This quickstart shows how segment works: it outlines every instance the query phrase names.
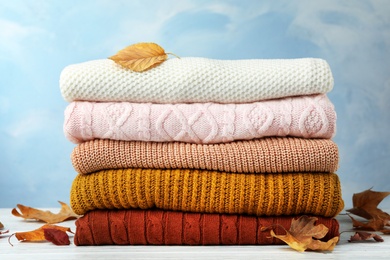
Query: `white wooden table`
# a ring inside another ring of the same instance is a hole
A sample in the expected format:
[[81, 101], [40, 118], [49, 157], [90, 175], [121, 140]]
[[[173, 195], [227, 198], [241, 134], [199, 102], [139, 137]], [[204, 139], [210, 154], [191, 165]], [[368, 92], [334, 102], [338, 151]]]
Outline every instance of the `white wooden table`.
[[[73, 237], [70, 237], [71, 242], [71, 246], [57, 246], [49, 242], [30, 243], [17, 241], [15, 237], [11, 237], [12, 247], [8, 242], [8, 236], [14, 232], [29, 231], [40, 227], [44, 223], [36, 222], [26, 221], [11, 214], [11, 209], [0, 209], [0, 222], [11, 232], [0, 237], [0, 260], [13, 259], [64, 259], [68, 260], [77, 259], [246, 259], [244, 260], [253, 259], [390, 259], [390, 235], [381, 235], [385, 241], [381, 243], [374, 242], [356, 243], [349, 243], [348, 240], [353, 233], [342, 233], [340, 241], [333, 252], [306, 252], [300, 253], [291, 249], [287, 246], [80, 246], [78, 247], [73, 244]], [[344, 231], [351, 230], [352, 225], [348, 216], [344, 215], [340, 215], [336, 218], [340, 221], [340, 231]], [[74, 221], [66, 221], [58, 225], [70, 227], [75, 232]], [[55, 213], [60, 209], [48, 209]]]

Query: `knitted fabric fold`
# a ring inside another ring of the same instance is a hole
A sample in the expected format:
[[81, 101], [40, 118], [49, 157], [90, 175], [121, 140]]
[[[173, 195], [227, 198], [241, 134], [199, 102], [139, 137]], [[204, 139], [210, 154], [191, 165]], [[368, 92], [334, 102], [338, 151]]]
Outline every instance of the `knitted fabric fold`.
[[268, 138], [256, 139], [248, 141], [239, 141], [215, 144], [194, 144], [178, 142], [158, 142], [124, 141], [106, 140], [98, 139], [82, 143], [76, 146], [71, 155], [72, 164], [78, 173], [85, 174], [107, 169], [134, 168], [192, 169], [201, 169], [243, 173], [270, 173], [293, 172], [335, 172], [338, 167], [339, 156], [337, 145], [330, 139], [310, 139], [287, 137], [274, 138], [269, 136]]
[[[258, 217], [241, 215], [189, 213], [157, 210], [132, 210], [99, 210], [91, 211], [76, 221], [76, 232], [74, 238], [74, 243], [79, 246], [84, 245], [264, 245], [285, 244], [280, 240], [270, 236], [270, 230], [262, 231], [261, 227], [273, 227], [276, 234], [286, 234], [282, 227], [287, 230], [289, 229], [294, 216], [272, 217]], [[328, 228], [328, 232], [322, 240], [327, 241], [332, 238], [339, 235], [339, 225], [336, 219], [317, 216], [316, 226], [322, 224]]]
[[115, 102], [73, 102], [67, 106], [65, 111], [64, 130], [65, 136], [74, 143], [79, 143], [95, 139], [108, 139], [130, 141], [144, 141], [165, 142], [176, 141], [192, 143], [217, 143], [251, 139], [272, 136], [290, 136], [308, 138], [331, 138], [336, 132], [336, 114], [333, 105], [326, 95], [303, 96], [243, 104], [196, 103], [188, 104], [162, 104]]
[[256, 174], [230, 173], [202, 170], [169, 170], [137, 168], [133, 169], [105, 170], [86, 175], [77, 175], [72, 184], [70, 202], [72, 208], [76, 214], [82, 215], [89, 211], [97, 209], [122, 209], [137, 208], [146, 209], [157, 208], [167, 210], [174, 210], [190, 212], [211, 213], [247, 214], [261, 216], [268, 216], [310, 214], [331, 217], [337, 215], [342, 209], [344, 205], [341, 195], [341, 190], [338, 176], [333, 173], [310, 173]]
[[195, 58], [186, 57], [179, 59], [169, 59], [153, 69], [140, 73], [131, 71], [122, 67], [109, 59], [91, 61], [67, 66], [62, 72], [60, 78], [60, 87], [62, 95], [66, 101], [71, 102], [76, 100], [95, 101], [125, 101], [139, 103], [149, 102], [154, 103], [193, 103], [197, 102], [236, 103], [243, 103], [290, 96], [317, 94], [329, 92], [333, 87], [333, 77], [328, 63], [321, 59], [307, 58], [297, 59], [261, 60], [215, 60], [203, 58]]

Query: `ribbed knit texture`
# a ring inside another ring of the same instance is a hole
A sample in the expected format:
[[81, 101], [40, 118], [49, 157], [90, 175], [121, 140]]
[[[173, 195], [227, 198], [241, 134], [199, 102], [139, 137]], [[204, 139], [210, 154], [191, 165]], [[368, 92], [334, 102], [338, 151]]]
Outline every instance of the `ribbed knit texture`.
[[271, 137], [246, 141], [238, 141], [226, 143], [202, 145], [177, 142], [153, 142], [102, 140], [98, 139], [80, 144], [75, 147], [71, 155], [73, 166], [78, 173], [85, 174], [106, 169], [135, 168], [191, 169], [199, 169], [216, 170], [230, 172], [259, 173], [304, 172], [333, 172], [337, 170], [339, 158], [337, 145], [332, 140], [324, 139], [284, 138], [276, 138]]
[[243, 103], [290, 96], [326, 93], [333, 88], [333, 79], [330, 68], [326, 61], [314, 58], [274, 60], [214, 60], [203, 58], [188, 58], [184, 57], [180, 59], [170, 59], [150, 70], [140, 73], [127, 70], [108, 59], [91, 61], [68, 66], [62, 72], [60, 78], [60, 89], [65, 100], [70, 102], [76, 100], [99, 101], [126, 101], [140, 103], [144, 102], [161, 103], [180, 103], [203, 102], [232, 103]]
[[100, 209], [120, 209], [139, 208], [144, 209], [157, 208], [167, 210], [173, 210], [206, 213], [216, 213], [247, 214], [260, 216], [265, 215], [270, 216], [308, 214], [319, 215], [327, 217], [332, 217], [338, 214], [342, 209], [344, 204], [341, 195], [340, 183], [337, 175], [332, 173], [252, 174], [229, 173], [201, 170], [169, 170], [136, 168], [138, 169], [111, 170], [101, 171], [86, 175], [78, 175], [73, 182], [71, 190], [70, 203], [75, 213], [82, 215], [91, 210]]
[[152, 141], [159, 142], [176, 141], [194, 143], [217, 143], [258, 138], [269, 136], [289, 136], [309, 138], [330, 138], [336, 133], [336, 114], [333, 105], [326, 95], [314, 95], [242, 104], [226, 104], [206, 103], [184, 104], [161, 104], [117, 102], [73, 102], [65, 109], [64, 133], [69, 140], [76, 143], [97, 139], [107, 139], [131, 141]]
[[[271, 237], [269, 230], [265, 231], [261, 231], [262, 227], [273, 227], [276, 234], [285, 234], [285, 232], [280, 226], [288, 230], [290, 227], [293, 216], [275, 217], [257, 217], [242, 215], [210, 214], [188, 213], [157, 210], [96, 210], [87, 213], [84, 217], [79, 218], [76, 222], [76, 232], [74, 238], [75, 245], [196, 245], [261, 245], [284, 244], [281, 240]], [[329, 229], [327, 234], [322, 240], [327, 241], [332, 238], [339, 235], [339, 224], [335, 219], [329, 218], [317, 217], [316, 225], [323, 224]]]

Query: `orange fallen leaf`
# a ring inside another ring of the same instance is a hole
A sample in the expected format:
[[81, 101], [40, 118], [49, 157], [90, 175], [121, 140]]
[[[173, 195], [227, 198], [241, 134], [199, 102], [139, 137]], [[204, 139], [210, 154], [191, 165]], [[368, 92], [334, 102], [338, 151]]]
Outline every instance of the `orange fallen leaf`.
[[371, 238], [378, 242], [383, 242], [384, 240], [378, 235], [374, 233], [362, 232], [357, 232], [352, 236], [351, 237], [349, 241], [348, 239], [348, 242], [363, 241], [365, 241], [371, 239]]
[[30, 207], [19, 204], [17, 204], [18, 209], [19, 207], [20, 212], [20, 214], [16, 208], [12, 209], [12, 213], [14, 216], [21, 217], [25, 219], [30, 219], [43, 221], [50, 224], [62, 222], [66, 220], [75, 219], [81, 216], [75, 214], [71, 208], [65, 203], [58, 201], [61, 205], [61, 209], [59, 213], [55, 214], [49, 211], [44, 211]]
[[390, 192], [379, 192], [369, 189], [362, 192], [354, 194], [352, 199], [353, 201], [353, 208], [346, 210], [348, 212], [366, 219], [371, 219], [375, 217], [382, 219], [386, 219], [390, 220], [390, 215], [377, 207], [383, 199], [390, 195]]
[[3, 229], [4, 227], [2, 223], [0, 221], [0, 229]]
[[116, 54], [108, 58], [123, 66], [133, 71], [140, 72], [150, 69], [167, 60], [168, 56], [167, 54], [173, 54], [171, 53], [165, 53], [165, 51], [162, 47], [155, 43], [138, 43], [129, 46], [121, 50]]
[[45, 229], [54, 229], [59, 230], [63, 232], [68, 232], [73, 233], [70, 228], [66, 227], [58, 226], [57, 225], [45, 224], [39, 228], [31, 231], [21, 232], [17, 232], [11, 235], [9, 238], [9, 241], [12, 236], [13, 235], [19, 240], [17, 241], [26, 242], [35, 242], [48, 241], [45, 237]]
[[307, 250], [332, 251], [337, 243], [340, 237], [335, 237], [325, 242], [318, 240], [324, 237], [327, 233], [328, 229], [325, 225], [321, 224], [315, 226], [314, 224], [318, 219], [315, 217], [302, 216], [297, 219], [293, 219], [289, 231], [285, 230], [287, 235], [277, 235], [271, 230], [270, 232], [271, 236], [275, 237], [280, 239], [286, 243], [292, 248], [300, 252]]

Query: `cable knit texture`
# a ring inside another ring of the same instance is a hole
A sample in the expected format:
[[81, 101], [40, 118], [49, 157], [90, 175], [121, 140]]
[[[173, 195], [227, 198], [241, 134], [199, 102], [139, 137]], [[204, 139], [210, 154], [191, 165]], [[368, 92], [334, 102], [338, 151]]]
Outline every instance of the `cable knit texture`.
[[178, 142], [151, 142], [106, 140], [98, 139], [82, 143], [75, 147], [71, 155], [73, 166], [78, 173], [85, 174], [106, 169], [134, 168], [199, 169], [216, 170], [230, 172], [253, 173], [309, 172], [336, 172], [338, 165], [339, 157], [337, 145], [330, 139], [310, 139], [287, 137], [274, 138], [274, 137], [215, 144], [193, 144]]
[[200, 170], [167, 170], [136, 168], [134, 169], [107, 170], [85, 175], [77, 175], [72, 184], [70, 200], [71, 206], [75, 213], [82, 215], [89, 211], [97, 209], [124, 209], [135, 208], [148, 209], [155, 208], [190, 212], [207, 213], [247, 214], [260, 216], [264, 215], [268, 216], [309, 214], [333, 217], [341, 211], [344, 205], [342, 200], [339, 180], [337, 175], [333, 173], [251, 174], [234, 173]]
[[140, 103], [146, 102], [157, 103], [179, 103], [206, 102], [229, 103], [243, 103], [290, 96], [316, 94], [329, 92], [333, 87], [333, 77], [327, 62], [321, 59], [308, 58], [298, 59], [258, 60], [215, 60], [203, 58], [173, 58], [150, 70], [141, 73], [128, 70], [108, 59], [96, 60], [68, 66], [62, 72], [60, 78], [60, 89], [65, 100], [70, 102], [75, 100], [96, 101], [126, 101]]
[[333, 105], [325, 94], [320, 95], [296, 97], [252, 103], [238, 104], [197, 103], [187, 104], [162, 104], [115, 102], [72, 102], [65, 110], [64, 132], [67, 138], [75, 143], [79, 143], [95, 139], [109, 139], [129, 141], [151, 141], [160, 142], [177, 141], [193, 143], [217, 143], [258, 138], [269, 136], [291, 136], [309, 138], [331, 138], [336, 132], [336, 114]]
[[[79, 218], [76, 222], [76, 232], [74, 238], [75, 245], [189, 245], [264, 245], [285, 244], [281, 240], [271, 237], [269, 230], [261, 231], [261, 227], [273, 227], [276, 234], [286, 234], [282, 227], [288, 231], [294, 216], [272, 217], [256, 217], [244, 215], [210, 214], [190, 213], [156, 210], [96, 210], [87, 213], [84, 217]], [[339, 225], [336, 219], [317, 216], [316, 226], [322, 224], [328, 228], [328, 232], [322, 240], [327, 241], [332, 238], [339, 235]]]

